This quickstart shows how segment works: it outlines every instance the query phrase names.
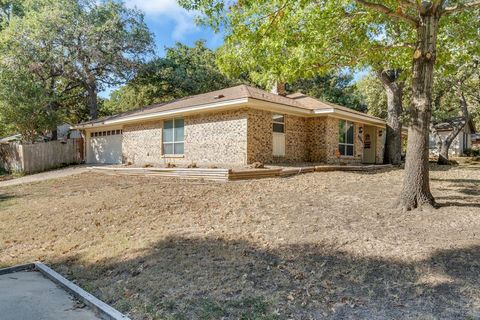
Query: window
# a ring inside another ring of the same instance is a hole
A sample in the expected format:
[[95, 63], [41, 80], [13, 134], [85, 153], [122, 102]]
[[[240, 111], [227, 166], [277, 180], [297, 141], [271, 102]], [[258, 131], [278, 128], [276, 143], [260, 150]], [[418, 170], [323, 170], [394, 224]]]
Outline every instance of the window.
[[108, 131], [104, 131], [92, 132], [90, 133], [90, 137], [98, 137], [114, 135], [120, 135], [122, 134], [122, 130], [112, 130]]
[[179, 119], [165, 120], [163, 127], [163, 133], [162, 137], [163, 141], [163, 154], [170, 155], [183, 155], [184, 151], [184, 120], [180, 118]]
[[273, 124], [273, 132], [280, 133], [284, 133], [285, 131], [285, 120], [284, 115], [280, 115], [276, 114], [272, 116]]
[[345, 156], [354, 156], [354, 126], [352, 122], [343, 120], [339, 120], [339, 149], [340, 155]]

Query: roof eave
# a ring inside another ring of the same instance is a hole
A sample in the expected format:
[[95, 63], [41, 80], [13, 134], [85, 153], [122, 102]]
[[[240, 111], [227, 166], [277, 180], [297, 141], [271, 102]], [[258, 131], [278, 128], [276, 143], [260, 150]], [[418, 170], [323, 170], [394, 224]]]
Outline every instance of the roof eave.
[[102, 121], [100, 122], [82, 125], [81, 124], [74, 127], [76, 129], [84, 129], [108, 126], [135, 123], [142, 121], [150, 121], [163, 118], [170, 116], [184, 115], [207, 111], [227, 109], [230, 108], [235, 108], [243, 104], [248, 103], [248, 98], [240, 98], [214, 103], [206, 104], [176, 109], [162, 111], [124, 117], [122, 118]]
[[332, 108], [318, 109], [314, 110], [314, 114], [319, 115], [330, 116], [334, 116], [340, 118], [346, 118], [347, 120], [351, 120], [377, 126], [384, 127], [386, 126], [386, 122], [384, 120], [371, 117], [367, 115], [362, 115], [354, 112], [350, 112], [342, 110], [337, 109], [333, 107]]

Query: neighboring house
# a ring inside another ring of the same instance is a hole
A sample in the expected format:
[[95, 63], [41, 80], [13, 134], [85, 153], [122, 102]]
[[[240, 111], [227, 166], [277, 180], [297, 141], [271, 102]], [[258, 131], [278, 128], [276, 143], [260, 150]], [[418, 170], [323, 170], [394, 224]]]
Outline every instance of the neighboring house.
[[86, 163], [131, 163], [136, 165], [174, 163], [187, 164], [191, 163], [204, 164], [243, 165], [255, 162], [270, 163], [298, 163], [305, 162], [328, 163], [383, 163], [385, 133], [385, 121], [381, 119], [344, 107], [318, 100], [300, 93], [284, 96], [243, 85], [238, 86], [147, 107], [137, 110], [80, 124], [76, 128], [82, 130], [85, 136]]
[[471, 135], [472, 143], [472, 148], [476, 149], [480, 149], [480, 134], [476, 133]]
[[[452, 143], [449, 149], [449, 156], [459, 156], [463, 155], [465, 150], [472, 148], [472, 136], [476, 131], [474, 124], [472, 120], [470, 120], [459, 133]], [[457, 124], [464, 119], [459, 117], [457, 118], [453, 118], [446, 122], [435, 124], [435, 127], [442, 140], [446, 138], [453, 130], [452, 126]], [[435, 137], [430, 133], [429, 142], [429, 148], [431, 154], [438, 155], [439, 150], [436, 144]]]
[[[68, 123], [63, 123], [57, 126], [57, 137], [60, 141], [61, 139], [74, 138], [81, 138], [81, 133], [77, 130], [71, 130], [72, 126]], [[22, 134], [14, 134], [6, 137], [0, 138], [0, 143], [18, 142], [22, 141]], [[36, 138], [36, 142], [43, 142], [51, 140], [51, 134], [47, 134], [45, 135], [40, 135]]]

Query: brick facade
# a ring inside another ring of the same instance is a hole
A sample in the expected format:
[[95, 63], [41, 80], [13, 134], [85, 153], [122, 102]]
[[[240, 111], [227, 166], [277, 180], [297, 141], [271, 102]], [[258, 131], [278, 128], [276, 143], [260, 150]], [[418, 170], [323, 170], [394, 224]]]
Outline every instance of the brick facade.
[[339, 123], [340, 119], [328, 117], [325, 121], [326, 130], [325, 131], [326, 141], [325, 146], [326, 154], [324, 162], [331, 164], [356, 164], [361, 163], [363, 156], [363, 134], [358, 133], [361, 131], [358, 129], [364, 125], [359, 123], [354, 122], [354, 156], [341, 156], [337, 157], [337, 153], [339, 140]]
[[125, 125], [123, 129], [123, 139], [122, 143], [123, 163], [134, 163], [140, 165], [148, 163], [159, 163], [162, 156], [162, 131], [163, 121], [158, 121], [154, 122], [150, 122], [130, 125]]
[[185, 117], [185, 162], [220, 164], [246, 164], [247, 136], [247, 109], [238, 110], [218, 113], [202, 114]]
[[258, 162], [267, 163], [298, 162], [303, 162], [308, 161], [308, 119], [300, 117], [288, 115], [285, 116], [285, 157], [277, 157], [273, 156], [273, 124], [272, 117], [275, 113], [261, 110], [251, 109], [248, 113], [248, 126], [247, 139], [248, 143], [247, 150], [247, 159], [248, 163]]
[[309, 130], [307, 118], [288, 115], [285, 118], [285, 149], [286, 147], [285, 160], [288, 162], [305, 162], [309, 161], [309, 153], [308, 142]]
[[[308, 118], [289, 115], [285, 115], [285, 157], [273, 157], [273, 131], [272, 112], [255, 109], [239, 109], [239, 110], [202, 114], [184, 117], [185, 123], [185, 129], [184, 156], [165, 159], [162, 155], [162, 131], [163, 121], [159, 121], [132, 125], [125, 125], [123, 131], [123, 157], [125, 163], [146, 164], [162, 164], [169, 162], [184, 164], [192, 163], [203, 164], [241, 165], [255, 162], [270, 163], [291, 163], [310, 162], [336, 164], [344, 164], [361, 163], [363, 156], [363, 135], [359, 129], [365, 125], [358, 123], [354, 123], [355, 148], [353, 157], [337, 157], [338, 141], [339, 119], [331, 117], [322, 117]], [[378, 130], [376, 136], [377, 141], [376, 158], [377, 163], [383, 162], [384, 137], [379, 137]]]
[[327, 118], [321, 117], [323, 118], [310, 118], [306, 119], [307, 123], [308, 132], [307, 137], [307, 148], [308, 160], [312, 162], [326, 162], [327, 156], [327, 125]]

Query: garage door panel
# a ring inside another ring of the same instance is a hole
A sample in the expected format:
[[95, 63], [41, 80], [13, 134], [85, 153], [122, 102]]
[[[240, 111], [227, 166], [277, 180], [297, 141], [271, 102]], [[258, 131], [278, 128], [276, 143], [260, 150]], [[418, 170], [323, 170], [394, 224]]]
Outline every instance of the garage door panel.
[[112, 136], [107, 136], [91, 137], [89, 141], [89, 153], [88, 157], [89, 163], [112, 164], [122, 163], [122, 135], [110, 135]]

